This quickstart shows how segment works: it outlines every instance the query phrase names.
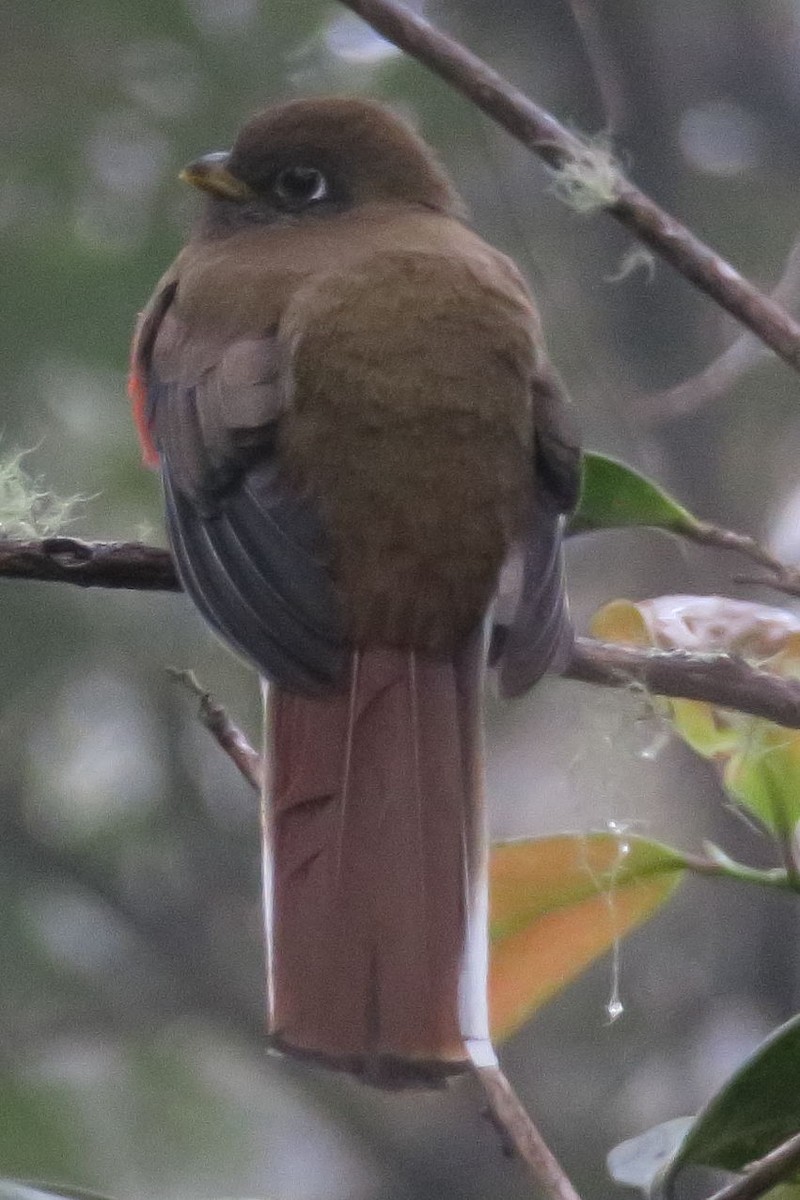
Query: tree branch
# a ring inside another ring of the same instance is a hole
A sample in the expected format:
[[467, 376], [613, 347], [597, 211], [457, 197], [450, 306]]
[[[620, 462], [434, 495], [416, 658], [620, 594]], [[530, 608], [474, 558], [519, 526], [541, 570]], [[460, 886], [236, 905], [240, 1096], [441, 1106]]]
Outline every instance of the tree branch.
[[697, 522], [695, 526], [681, 530], [681, 536], [697, 544], [739, 553], [771, 573], [765, 576], [734, 575], [733, 582], [768, 587], [787, 595], [795, 597], [800, 596], [800, 569], [783, 562], [775, 557], [771, 552], [752, 536], [725, 529], [708, 522]]
[[552, 1200], [581, 1200], [572, 1184], [514, 1091], [504, 1073], [497, 1067], [476, 1067], [474, 1072], [487, 1100], [490, 1115], [505, 1143], [523, 1162], [533, 1182]]
[[261, 792], [263, 771], [261, 755], [252, 747], [243, 731], [231, 721], [226, 711], [199, 682], [193, 671], [168, 668], [169, 674], [185, 687], [188, 691], [199, 699], [198, 717], [202, 725], [208, 730], [235, 765], [245, 779], [257, 793]]
[[755, 1200], [779, 1183], [788, 1179], [800, 1166], [800, 1132], [786, 1141], [762, 1158], [751, 1165], [744, 1176], [713, 1194], [708, 1200]]
[[[670, 420], [689, 415], [725, 394], [748, 372], [769, 355], [769, 350], [762, 342], [745, 333], [740, 336], [715, 360], [700, 373], [667, 389], [635, 397], [629, 404], [630, 417], [651, 427]], [[800, 304], [800, 236], [790, 249], [781, 279], [771, 294], [771, 298], [791, 313], [795, 312]]]
[[[440, 76], [560, 174], [579, 178], [591, 175], [598, 151], [568, 130], [474, 54], [396, 0], [340, 0], [379, 33]], [[616, 166], [606, 164], [604, 196], [597, 204], [741, 322], [796, 370], [800, 370], [800, 326], [781, 306], [750, 284], [728, 263], [634, 186]]]
[[88, 542], [69, 537], [57, 536], [26, 541], [0, 537], [0, 576], [42, 581], [67, 582], [83, 587], [93, 587], [177, 591], [181, 590], [171, 555], [168, 550], [136, 542]]
[[604, 110], [604, 127], [611, 134], [617, 134], [624, 125], [627, 105], [617, 64], [613, 59], [598, 16], [594, 0], [567, 0], [584, 48]]
[[717, 653], [702, 654], [676, 650], [668, 651], [616, 645], [581, 637], [577, 639], [570, 661], [563, 673], [566, 678], [609, 687], [629, 687], [635, 683], [654, 694], [702, 701], [767, 719], [788, 728], [800, 728], [800, 682], [758, 668], [735, 656]]
[[[654, 694], [699, 700], [767, 719], [790, 728], [800, 728], [800, 683], [752, 666], [735, 656], [645, 649], [608, 644], [587, 638], [578, 638], [564, 677], [596, 685], [619, 688], [638, 684]], [[136, 542], [89, 542], [60, 537], [22, 542], [0, 538], [0, 577], [66, 582], [85, 587], [97, 587], [181, 591], [169, 551]], [[210, 727], [220, 741], [231, 732], [213, 729], [213, 714]], [[244, 758], [238, 767], [248, 779], [251, 770]]]
[[[50, 582], [65, 582], [84, 587], [178, 592], [182, 590], [170, 552], [166, 549], [139, 542], [89, 542], [72, 537], [57, 536], [41, 539], [22, 540], [0, 537], [0, 577]], [[800, 571], [776, 559], [754, 538], [704, 522], [694, 530], [683, 531], [682, 536], [702, 545], [739, 552], [772, 573], [766, 577], [734, 576], [734, 582], [770, 587], [790, 596], [800, 596]]]

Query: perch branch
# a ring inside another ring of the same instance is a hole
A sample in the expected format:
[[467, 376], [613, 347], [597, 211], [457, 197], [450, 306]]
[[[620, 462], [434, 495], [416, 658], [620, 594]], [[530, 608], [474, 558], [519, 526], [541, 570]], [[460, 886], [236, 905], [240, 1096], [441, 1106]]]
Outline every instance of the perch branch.
[[41, 581], [66, 582], [85, 587], [180, 591], [181, 587], [169, 551], [137, 542], [88, 542], [69, 537], [56, 536], [26, 541], [0, 537], [0, 576]]
[[[370, 24], [377, 32], [439, 75], [564, 178], [589, 178], [597, 167], [597, 150], [572, 133], [477, 56], [396, 0], [342, 0], [343, 4]], [[607, 164], [604, 174], [605, 197], [597, 203], [638, 238], [666, 260], [687, 279], [721, 305], [795, 369], [800, 369], [800, 326], [779, 304], [759, 291], [722, 258], [631, 183], [617, 167]]]
[[[637, 684], [656, 694], [700, 700], [773, 721], [791, 728], [800, 728], [800, 682], [751, 666], [743, 660], [729, 655], [652, 650], [607, 644], [587, 638], [579, 638], [564, 674], [567, 678], [602, 686], [619, 688]], [[80, 586], [175, 591], [181, 590], [169, 551], [139, 543], [94, 543], [59, 537], [27, 542], [0, 539], [0, 577], [69, 582]], [[249, 767], [243, 762], [240, 768], [247, 778]]]
[[[165, 549], [138, 542], [89, 542], [72, 537], [54, 536], [41, 539], [22, 540], [0, 537], [0, 577], [15, 578], [49, 582], [66, 582], [85, 587], [179, 592], [181, 588], [170, 552]], [[681, 535], [702, 545], [739, 552], [770, 572], [766, 577], [735, 576], [735, 582], [768, 586], [790, 596], [800, 596], [800, 571], [776, 559], [752, 537], [705, 523], [692, 530], [682, 530]]]

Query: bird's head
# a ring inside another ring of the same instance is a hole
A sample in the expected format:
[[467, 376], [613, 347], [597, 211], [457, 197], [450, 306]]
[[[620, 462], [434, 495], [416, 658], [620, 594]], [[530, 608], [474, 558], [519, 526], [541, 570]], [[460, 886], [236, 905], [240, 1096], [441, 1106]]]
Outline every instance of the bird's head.
[[273, 223], [327, 215], [374, 203], [403, 203], [454, 216], [463, 216], [462, 202], [429, 147], [402, 121], [377, 103], [348, 98], [298, 100], [259, 112], [240, 131], [230, 151], [208, 154], [187, 166], [180, 177], [209, 194], [207, 221], [221, 231], [251, 223]]

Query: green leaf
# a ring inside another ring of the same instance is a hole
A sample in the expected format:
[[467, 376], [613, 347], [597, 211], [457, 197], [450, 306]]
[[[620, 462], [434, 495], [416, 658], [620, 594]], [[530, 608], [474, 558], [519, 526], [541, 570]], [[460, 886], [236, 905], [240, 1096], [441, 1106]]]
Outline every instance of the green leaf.
[[[4, 1169], [17, 1176], [30, 1177], [44, 1174], [53, 1177], [82, 1178], [80, 1147], [86, 1144], [87, 1130], [76, 1106], [68, 1102], [69, 1092], [65, 1087], [27, 1081], [0, 1074], [0, 1162]], [[1, 1190], [0, 1200], [7, 1200]]]
[[702, 524], [658, 485], [619, 461], [593, 452], [586, 452], [583, 461], [583, 485], [579, 505], [568, 526], [568, 533], [573, 534], [603, 529], [638, 526], [656, 527], [680, 534], [687, 535], [697, 534]]
[[726, 788], [740, 804], [758, 817], [771, 832], [784, 841], [788, 840], [800, 818], [800, 733], [761, 721], [752, 720], [744, 724], [740, 737], [740, 747], [724, 767], [723, 779]]
[[622, 937], [652, 915], [669, 898], [682, 877], [686, 862], [679, 852], [661, 844], [623, 833], [567, 834], [547, 838], [509, 842], [492, 847], [490, 862], [490, 1011], [493, 1036], [501, 1039], [511, 1034], [541, 1006]]
[[667, 1190], [679, 1171], [687, 1165], [701, 1165], [739, 1171], [800, 1131], [800, 1014], [774, 1032], [741, 1067], [701, 1112], [681, 1145], [666, 1177]]
[[793, 1182], [780, 1184], [766, 1192], [763, 1200], [800, 1200], [800, 1182]]

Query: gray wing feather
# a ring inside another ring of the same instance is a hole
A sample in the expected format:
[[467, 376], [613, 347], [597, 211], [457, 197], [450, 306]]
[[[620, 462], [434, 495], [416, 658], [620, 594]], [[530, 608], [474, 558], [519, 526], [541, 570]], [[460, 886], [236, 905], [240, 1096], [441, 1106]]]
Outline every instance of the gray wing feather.
[[168, 531], [182, 583], [209, 624], [235, 650], [287, 690], [314, 693], [340, 685], [346, 669], [347, 647], [342, 634], [337, 599], [328, 570], [324, 528], [311, 502], [294, 491], [283, 478], [276, 455], [277, 428], [285, 403], [279, 348], [273, 335], [243, 338], [221, 346], [189, 334], [172, 311], [164, 311], [145, 368], [154, 442], [160, 454]]
[[562, 545], [563, 518], [559, 513], [543, 514], [540, 509], [537, 519], [533, 522], [524, 549], [522, 588], [511, 625], [496, 637], [500, 658], [500, 687], [503, 694], [510, 697], [517, 696], [529, 689], [548, 669], [557, 671], [565, 665], [574, 640], [574, 634], [566, 599]]
[[[307, 513], [301, 513], [296, 526], [300, 533], [292, 555], [288, 532], [292, 527], [289, 501], [281, 503], [283, 523], [278, 527], [264, 512], [243, 485], [231, 490], [211, 516], [202, 513], [172, 485], [168, 459], [163, 468], [168, 531], [183, 584], [206, 619], [231, 647], [254, 663], [262, 674], [290, 690], [315, 693], [338, 684], [345, 668], [345, 645], [338, 631], [337, 606], [333, 589], [321, 563], [313, 558], [302, 538], [303, 527], [308, 525]], [[256, 530], [256, 541], [250, 541], [250, 529]]]
[[562, 542], [566, 514], [572, 511], [578, 501], [581, 482], [581, 453], [565, 390], [559, 378], [547, 362], [543, 362], [533, 383], [532, 395], [536, 433], [532, 466], [534, 500], [526, 534], [521, 547], [523, 558], [522, 582], [516, 609], [510, 625], [495, 630], [492, 641], [500, 672], [500, 687], [504, 695], [516, 696], [529, 689], [548, 669], [558, 671], [566, 665], [574, 640], [565, 587]]

